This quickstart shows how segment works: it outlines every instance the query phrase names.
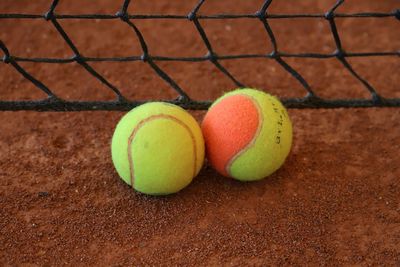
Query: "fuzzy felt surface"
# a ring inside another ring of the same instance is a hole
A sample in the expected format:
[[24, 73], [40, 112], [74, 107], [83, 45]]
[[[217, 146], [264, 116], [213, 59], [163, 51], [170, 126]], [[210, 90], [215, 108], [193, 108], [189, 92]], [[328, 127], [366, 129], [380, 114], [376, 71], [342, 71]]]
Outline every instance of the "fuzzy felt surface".
[[118, 124], [114, 133], [112, 141], [112, 157], [115, 168], [122, 179], [140, 192], [153, 195], [160, 195], [174, 193], [187, 186], [198, 173], [204, 161], [204, 142], [199, 125], [191, 115], [179, 107], [169, 104], [156, 102], [143, 105], [134, 109], [125, 115]]
[[253, 89], [246, 88], [236, 90], [226, 94], [215, 102], [207, 113], [203, 122], [202, 127], [207, 149], [207, 155], [212, 166], [223, 175], [244, 181], [258, 180], [268, 176], [281, 167], [290, 151], [292, 140], [292, 126], [286, 110], [278, 99], [266, 93]]
[[208, 159], [213, 167], [219, 172], [225, 176], [230, 176], [229, 169], [232, 160], [243, 150], [250, 144], [255, 136], [260, 123], [260, 116], [257, 108], [252, 99], [244, 95], [234, 95], [223, 99], [216, 105], [212, 107], [205, 117], [202, 124], [202, 129], [206, 144], [207, 153]]

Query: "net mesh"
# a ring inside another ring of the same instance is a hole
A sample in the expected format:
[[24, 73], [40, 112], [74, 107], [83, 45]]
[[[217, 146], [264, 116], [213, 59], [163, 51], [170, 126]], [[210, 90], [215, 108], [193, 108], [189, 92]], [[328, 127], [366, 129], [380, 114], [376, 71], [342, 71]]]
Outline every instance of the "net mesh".
[[[374, 87], [353, 68], [347, 59], [353, 57], [400, 57], [400, 51], [358, 52], [346, 52], [343, 47], [335, 19], [344, 17], [359, 18], [384, 18], [391, 17], [399, 22], [400, 18], [400, 9], [387, 13], [337, 13], [337, 8], [343, 4], [345, 0], [338, 0], [325, 14], [271, 14], [267, 11], [273, 0], [266, 0], [255, 14], [227, 14], [205, 15], [198, 14], [206, 0], [200, 0], [188, 15], [144, 15], [138, 14], [132, 15], [128, 13], [128, 8], [131, 3], [130, 0], [123, 1], [120, 9], [115, 15], [99, 14], [73, 14], [65, 15], [55, 13], [59, 0], [54, 0], [45, 14], [0, 14], [0, 20], [5, 19], [43, 19], [51, 23], [68, 46], [73, 51], [73, 56], [69, 58], [32, 58], [20, 57], [12, 55], [4, 42], [0, 39], [0, 49], [3, 53], [3, 63], [9, 64], [20, 74], [29, 81], [38, 89], [46, 94], [47, 98], [41, 100], [19, 101], [7, 101], [0, 99], [0, 110], [76, 111], [81, 110], [128, 110], [145, 102], [142, 101], [129, 100], [123, 95], [118, 87], [113, 84], [91, 66], [90, 62], [126, 62], [141, 61], [150, 66], [152, 70], [179, 94], [179, 98], [164, 101], [176, 104], [188, 109], [207, 109], [212, 101], [198, 101], [190, 97], [185, 90], [160, 67], [158, 63], [163, 61], [188, 62], [210, 62], [222, 73], [232, 81], [236, 87], [246, 87], [230, 71], [220, 63], [225, 60], [266, 58], [276, 61], [280, 66], [300, 83], [305, 92], [305, 97], [281, 99], [288, 108], [324, 108], [347, 107], [367, 107], [400, 106], [400, 98], [383, 98]], [[133, 31], [140, 43], [142, 54], [137, 56], [123, 57], [84, 57], [59, 22], [68, 19], [108, 20], [115, 19], [128, 25]], [[51, 63], [58, 64], [77, 63], [116, 95], [115, 100], [111, 101], [70, 101], [59, 97], [51, 89], [21, 66], [20, 62]], [[180, 57], [156, 56], [150, 54], [145, 38], [133, 21], [142, 19], [154, 19], [185, 20], [189, 23], [193, 23], [208, 52], [204, 57]], [[287, 58], [298, 58], [337, 59], [349, 73], [357, 79], [369, 93], [370, 98], [366, 99], [345, 98], [332, 100], [319, 97], [312, 89], [306, 79], [287, 62]], [[212, 43], [202, 25], [201, 20], [243, 19], [244, 18], [253, 19], [259, 21], [265, 30], [272, 45], [272, 52], [264, 54], [219, 55], [214, 51]], [[287, 53], [280, 51], [274, 32], [270, 24], [270, 20], [289, 20], [295, 18], [312, 18], [325, 19], [329, 25], [336, 47], [336, 51], [330, 54], [314, 53]]]

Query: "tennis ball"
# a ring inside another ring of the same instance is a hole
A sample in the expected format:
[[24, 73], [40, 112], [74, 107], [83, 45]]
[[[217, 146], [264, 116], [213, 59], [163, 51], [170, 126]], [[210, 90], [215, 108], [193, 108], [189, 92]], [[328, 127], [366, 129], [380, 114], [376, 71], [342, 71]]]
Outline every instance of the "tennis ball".
[[159, 102], [152, 102], [140, 106], [127, 113], [117, 124], [112, 140], [111, 148], [112, 152], [112, 160], [119, 175], [124, 181], [138, 191], [149, 195], [164, 195], [174, 193], [186, 187], [199, 172], [204, 161], [205, 148], [200, 126], [190, 114], [183, 109], [175, 105]]
[[266, 93], [255, 89], [243, 88], [228, 93], [216, 100], [212, 105], [206, 114], [202, 124], [202, 129], [206, 145], [207, 156], [210, 163], [220, 174], [243, 181], [251, 181], [261, 179], [271, 174], [279, 168], [284, 162], [290, 150], [292, 141], [292, 126], [286, 110], [278, 99]]

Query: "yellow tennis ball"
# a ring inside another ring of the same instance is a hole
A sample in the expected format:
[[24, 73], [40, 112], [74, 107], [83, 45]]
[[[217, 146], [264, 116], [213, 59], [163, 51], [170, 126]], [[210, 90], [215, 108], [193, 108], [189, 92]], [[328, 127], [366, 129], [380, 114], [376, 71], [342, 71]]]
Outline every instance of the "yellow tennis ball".
[[202, 123], [202, 129], [206, 145], [207, 155], [209, 161], [214, 168], [222, 175], [244, 181], [259, 180], [271, 174], [281, 167], [289, 153], [292, 142], [292, 126], [287, 111], [278, 99], [264, 92], [253, 89], [245, 88], [230, 92], [215, 101], [208, 111]]
[[183, 109], [175, 105], [159, 102], [152, 102], [140, 106], [127, 113], [120, 121], [116, 127], [112, 140], [111, 150], [113, 163], [120, 177], [128, 184], [138, 191], [149, 195], [163, 195], [177, 192], [187, 186], [199, 172], [204, 162], [204, 142], [200, 127], [193, 117]]

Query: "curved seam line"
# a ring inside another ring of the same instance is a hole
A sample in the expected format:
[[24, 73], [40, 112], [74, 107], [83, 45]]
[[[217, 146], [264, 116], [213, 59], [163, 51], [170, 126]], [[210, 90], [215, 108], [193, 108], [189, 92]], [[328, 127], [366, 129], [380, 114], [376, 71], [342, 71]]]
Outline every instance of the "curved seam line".
[[133, 130], [131, 134], [128, 139], [128, 147], [127, 145], [128, 153], [128, 158], [130, 174], [130, 178], [131, 186], [134, 187], [134, 182], [135, 178], [134, 173], [134, 167], [132, 155], [132, 151], [131, 147], [134, 139], [137, 133], [142, 126], [146, 123], [153, 120], [158, 119], [164, 118], [165, 119], [169, 119], [177, 123], [185, 128], [188, 132], [192, 140], [193, 146], [194, 159], [194, 163], [193, 178], [196, 174], [197, 166], [197, 144], [194, 135], [188, 125], [187, 125], [181, 120], [171, 115], [161, 114], [157, 114], [159, 115], [153, 115], [147, 118], [140, 121]]
[[238, 158], [244, 153], [251, 147], [254, 145], [257, 139], [260, 134], [264, 121], [264, 119], [262, 115], [261, 108], [256, 99], [255, 99], [251, 96], [246, 95], [243, 97], [246, 97], [250, 99], [250, 100], [255, 106], [259, 116], [259, 122], [258, 127], [254, 135], [254, 136], [250, 142], [230, 159], [227, 164], [225, 168], [226, 173], [228, 173], [232, 178], [232, 175], [230, 171], [230, 169], [234, 161]]

